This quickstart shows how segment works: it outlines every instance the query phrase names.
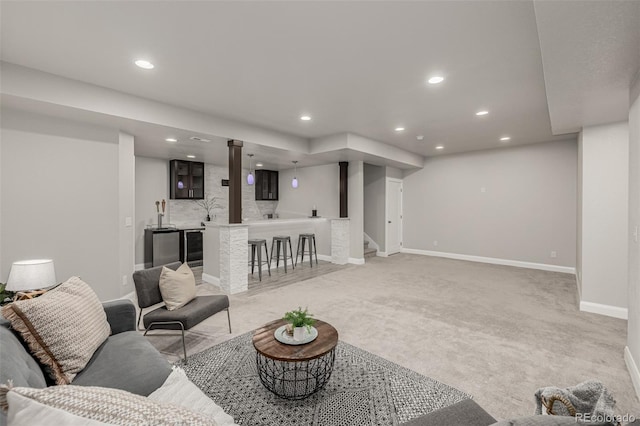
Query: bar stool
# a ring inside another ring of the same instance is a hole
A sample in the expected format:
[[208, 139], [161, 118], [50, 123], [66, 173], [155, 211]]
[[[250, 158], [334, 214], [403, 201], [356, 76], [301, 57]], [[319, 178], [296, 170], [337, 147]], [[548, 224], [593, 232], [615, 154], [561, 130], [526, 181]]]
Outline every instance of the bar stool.
[[[286, 274], [287, 270], [287, 258], [291, 259], [291, 264], [293, 269], [295, 269], [292, 248], [291, 244], [291, 240], [289, 236], [274, 236], [272, 241], [271, 256], [271, 261], [273, 258], [274, 244], [276, 244], [276, 269], [279, 265], [280, 255], [281, 243], [283, 248], [283, 256], [285, 272]], [[287, 255], [287, 242], [289, 246], [289, 255]]]
[[308, 242], [308, 251], [311, 268], [313, 265], [313, 255], [315, 254], [316, 265], [318, 264], [317, 255], [317, 247], [314, 233], [302, 233], [304, 234], [299, 234], [297, 246], [296, 257], [296, 264], [297, 266], [298, 255], [301, 254], [301, 262], [304, 262], [305, 246], [305, 242], [309, 241]]
[[[261, 282], [262, 266], [265, 262], [268, 267], [269, 276], [271, 276], [270, 269], [270, 263], [269, 254], [267, 248], [267, 243], [265, 239], [250, 239], [247, 244], [251, 245], [251, 263], [250, 261], [251, 269], [251, 273], [253, 277], [255, 263], [256, 251], [257, 250], [258, 265], [259, 273], [259, 279]], [[262, 261], [262, 248], [263, 246], [266, 256], [266, 260]]]

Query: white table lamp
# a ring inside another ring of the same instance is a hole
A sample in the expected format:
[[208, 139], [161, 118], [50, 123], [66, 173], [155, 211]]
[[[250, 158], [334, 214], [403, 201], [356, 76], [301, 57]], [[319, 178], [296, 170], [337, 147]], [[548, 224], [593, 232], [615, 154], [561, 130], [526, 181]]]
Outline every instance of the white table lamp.
[[47, 288], [57, 284], [56, 279], [53, 260], [49, 259], [37, 259], [35, 260], [27, 260], [15, 262], [12, 265], [7, 282], [6, 291], [21, 292]]

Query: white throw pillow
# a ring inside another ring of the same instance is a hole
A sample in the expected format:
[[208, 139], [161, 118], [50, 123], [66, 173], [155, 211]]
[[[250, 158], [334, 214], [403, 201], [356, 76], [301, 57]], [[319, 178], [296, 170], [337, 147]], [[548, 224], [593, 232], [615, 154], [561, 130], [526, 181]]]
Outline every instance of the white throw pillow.
[[[42, 389], [19, 387], [12, 388], [2, 385], [0, 389], [0, 401], [7, 412], [8, 424], [15, 425], [96, 425], [100, 424], [117, 425], [171, 425], [216, 426], [215, 421], [207, 416], [189, 410], [182, 406], [154, 401], [148, 398], [117, 389], [98, 387], [68, 385], [47, 387]], [[81, 417], [84, 422], [78, 421], [77, 417]]]
[[47, 426], [54, 425], [77, 426], [102, 426], [107, 424], [75, 415], [58, 408], [41, 403], [15, 392], [9, 392], [7, 395], [8, 408], [7, 417], [7, 424], [14, 426]]
[[224, 412], [222, 408], [201, 391], [195, 384], [188, 379], [185, 372], [181, 368], [174, 366], [172, 372], [162, 386], [148, 396], [149, 399], [164, 403], [169, 403], [181, 406], [199, 414], [207, 418], [212, 419], [220, 426], [231, 426], [235, 425], [233, 417]]
[[195, 297], [196, 293], [196, 289], [195, 278], [192, 271], [185, 261], [178, 269], [174, 271], [163, 266], [159, 281], [159, 288], [164, 302], [169, 311], [177, 309], [185, 305]]

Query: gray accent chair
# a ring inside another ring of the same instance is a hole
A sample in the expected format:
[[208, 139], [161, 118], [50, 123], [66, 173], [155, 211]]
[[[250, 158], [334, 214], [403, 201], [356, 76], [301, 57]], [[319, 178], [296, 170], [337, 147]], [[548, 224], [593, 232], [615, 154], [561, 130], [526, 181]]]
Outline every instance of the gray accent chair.
[[[191, 328], [216, 313], [226, 310], [229, 324], [229, 330], [231, 334], [231, 327], [229, 311], [229, 299], [227, 295], [218, 295], [198, 296], [184, 306], [170, 312], [164, 305], [143, 315], [143, 309], [163, 302], [159, 286], [159, 281], [163, 265], [134, 272], [133, 277], [137, 295], [138, 305], [140, 309], [137, 323], [138, 329], [142, 318], [143, 322], [145, 335], [152, 329], [181, 330], [184, 358], [184, 362], [187, 363], [187, 354], [185, 340], [185, 331]], [[179, 261], [164, 266], [170, 269], [175, 270], [182, 265]]]

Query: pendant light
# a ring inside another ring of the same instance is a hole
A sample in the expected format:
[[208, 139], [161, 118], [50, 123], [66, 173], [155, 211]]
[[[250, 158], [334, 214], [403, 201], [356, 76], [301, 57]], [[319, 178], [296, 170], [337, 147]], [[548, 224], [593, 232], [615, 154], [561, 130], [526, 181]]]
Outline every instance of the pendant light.
[[294, 177], [291, 184], [294, 189], [297, 188], [298, 188], [298, 181], [296, 176], [297, 174], [297, 162], [299, 161], [292, 161], [294, 164], [295, 169], [294, 173]]
[[255, 155], [253, 154], [248, 154], [248, 155], [250, 159], [250, 164], [249, 173], [247, 177], [247, 181], [248, 185], [252, 185], [255, 183], [255, 179], [252, 170], [252, 157]]

